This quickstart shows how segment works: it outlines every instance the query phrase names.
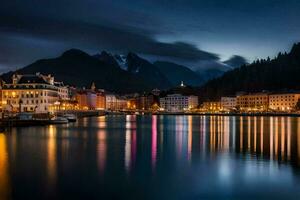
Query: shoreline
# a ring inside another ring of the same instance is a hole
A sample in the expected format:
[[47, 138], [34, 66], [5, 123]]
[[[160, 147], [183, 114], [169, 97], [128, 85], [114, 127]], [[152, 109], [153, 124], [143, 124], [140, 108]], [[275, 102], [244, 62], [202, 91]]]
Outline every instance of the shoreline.
[[[180, 116], [184, 115], [201, 116], [248, 116], [253, 117], [257, 116], [264, 117], [276, 117], [280, 116], [285, 117], [300, 117], [300, 113], [195, 113], [175, 112], [177, 113], [161, 112], [158, 113], [154, 112], [138, 112], [140, 113], [132, 112], [116, 112], [94, 111], [85, 111], [77, 112], [72, 111], [63, 113], [71, 113], [75, 114], [77, 118], [92, 117], [100, 116], [113, 115], [129, 115], [127, 114], [136, 115], [153, 115]], [[41, 126], [45, 126], [50, 125], [49, 120], [42, 120], [38, 119], [28, 120], [23, 120], [11, 119], [13, 120], [5, 119], [1, 119], [0, 122], [0, 130], [2, 130], [6, 128], [15, 127], [26, 127]]]
[[[52, 124], [49, 118], [45, 118], [39, 119], [38, 118], [27, 120], [22, 120], [14, 118], [3, 118], [5, 119], [0, 119], [0, 131], [7, 129], [5, 128], [18, 127], [27, 127], [40, 126], [44, 126], [51, 125]], [[72, 114], [76, 115], [77, 118], [83, 118], [88, 117], [103, 116], [107, 114], [103, 111], [97, 111], [93, 110], [91, 111], [65, 111], [57, 112], [56, 115], [65, 114]]]
[[122, 112], [109, 112], [106, 114], [111, 115], [124, 115], [128, 114], [137, 115], [192, 115], [197, 116], [195, 115], [202, 116], [271, 116], [283, 116], [296, 117], [300, 117], [300, 113], [199, 113], [191, 112], [193, 113], [181, 112], [151, 112], [145, 111], [147, 112], [141, 111], [135, 111], [137, 112], [131, 111], [124, 111]]
[[300, 114], [294, 113], [173, 113], [164, 113], [162, 114], [160, 113], [156, 115], [190, 115], [207, 116], [264, 116], [268, 117], [277, 116], [297, 117], [300, 117]]

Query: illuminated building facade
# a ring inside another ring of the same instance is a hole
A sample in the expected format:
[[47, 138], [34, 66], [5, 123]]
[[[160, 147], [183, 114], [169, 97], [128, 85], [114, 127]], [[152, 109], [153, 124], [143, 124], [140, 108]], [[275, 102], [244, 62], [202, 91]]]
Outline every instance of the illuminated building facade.
[[163, 110], [173, 112], [187, 111], [197, 107], [198, 105], [198, 97], [196, 96], [186, 96], [179, 94], [171, 94], [164, 97], [160, 98], [160, 106]]
[[[124, 97], [121, 97], [111, 93], [106, 93], [105, 98], [106, 109], [109, 110], [122, 110], [127, 109], [129, 105], [129, 101]], [[132, 106], [137, 106], [134, 104], [132, 104]]]
[[93, 91], [87, 90], [79, 90], [81, 91], [77, 91], [76, 95], [76, 99], [78, 103], [78, 108], [81, 110], [92, 110], [96, 109], [97, 98], [97, 94]]
[[54, 85], [54, 79], [51, 75], [45, 76], [38, 73], [34, 75], [13, 75], [12, 79], [12, 83], [5, 83], [2, 88], [2, 102], [4, 111], [17, 112], [30, 112], [43, 113], [51, 111], [51, 107], [57, 102], [59, 98], [58, 93], [58, 87]]
[[269, 97], [269, 107], [271, 110], [282, 111], [289, 111], [294, 109], [297, 103], [300, 98], [300, 92], [298, 93], [294, 93], [276, 94], [270, 94]]
[[78, 108], [81, 110], [104, 110], [106, 106], [105, 92], [101, 89], [96, 89], [95, 83], [92, 83], [91, 88], [89, 89], [85, 89], [79, 90], [75, 92], [75, 98], [78, 104]]
[[141, 110], [151, 110], [153, 105], [155, 104], [158, 105], [159, 103], [159, 99], [158, 95], [152, 94], [154, 93], [150, 93], [148, 94], [144, 94], [135, 98], [136, 105], [136, 109]]
[[106, 100], [105, 96], [104, 91], [97, 91], [96, 96], [96, 109], [99, 110], [104, 110], [106, 105], [105, 99]]
[[65, 86], [63, 82], [55, 82], [54, 84], [58, 89], [58, 94], [59, 100], [68, 100], [70, 99], [69, 88], [66, 86]]
[[105, 97], [106, 109], [109, 110], [115, 110], [117, 106], [116, 107], [117, 102], [117, 98], [116, 95], [108, 93], [107, 92]]
[[241, 110], [242, 111], [264, 111], [268, 110], [269, 100], [269, 95], [266, 93], [252, 93], [254, 94], [250, 94], [240, 95], [236, 97], [237, 101], [237, 108]]
[[217, 112], [221, 110], [222, 106], [221, 107], [221, 102], [219, 101], [206, 101], [208, 102], [203, 102], [202, 108], [206, 111], [208, 111]]
[[235, 109], [236, 107], [237, 102], [236, 101], [236, 97], [221, 97], [221, 109], [224, 110], [230, 111], [231, 110]]
[[0, 86], [0, 111], [2, 111], [2, 101], [3, 103], [2, 94], [2, 86]]

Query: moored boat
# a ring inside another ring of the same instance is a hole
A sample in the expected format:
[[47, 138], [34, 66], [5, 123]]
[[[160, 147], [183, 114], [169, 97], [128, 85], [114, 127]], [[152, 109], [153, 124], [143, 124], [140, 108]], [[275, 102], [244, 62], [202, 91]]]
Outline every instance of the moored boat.
[[64, 114], [62, 117], [66, 118], [69, 122], [76, 122], [77, 120], [77, 119], [76, 115], [72, 114]]
[[50, 124], [67, 124], [69, 122], [67, 118], [63, 117], [55, 117], [50, 120], [49, 121]]

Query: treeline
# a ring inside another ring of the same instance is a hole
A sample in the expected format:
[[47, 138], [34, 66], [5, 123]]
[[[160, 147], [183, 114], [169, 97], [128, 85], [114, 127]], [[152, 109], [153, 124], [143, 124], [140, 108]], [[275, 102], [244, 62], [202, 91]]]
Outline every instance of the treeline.
[[263, 90], [275, 91], [284, 90], [289, 90], [291, 89], [296, 90], [300, 90], [300, 43], [298, 43], [293, 45], [290, 53], [280, 53], [273, 59], [269, 59], [271, 58], [257, 60], [252, 63], [248, 65], [244, 65], [231, 71], [226, 72], [223, 76], [209, 81], [199, 89], [199, 95], [202, 101], [207, 100], [215, 100], [220, 98], [221, 96], [234, 95], [238, 92], [244, 91], [245, 92], [259, 92]]

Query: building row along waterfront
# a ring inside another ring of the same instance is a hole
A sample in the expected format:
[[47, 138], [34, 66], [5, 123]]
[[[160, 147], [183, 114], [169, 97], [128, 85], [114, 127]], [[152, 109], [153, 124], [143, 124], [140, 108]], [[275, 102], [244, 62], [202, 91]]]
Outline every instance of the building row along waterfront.
[[244, 112], [248, 112], [255, 111], [259, 112], [270, 111], [291, 111], [296, 109], [296, 106], [300, 98], [300, 92], [292, 91], [279, 93], [269, 92], [254, 93], [246, 94], [241, 94], [241, 93], [234, 97], [221, 97], [220, 101], [210, 101], [202, 103], [202, 109], [210, 111], [227, 111], [238, 110]]
[[29, 74], [19, 75], [15, 74], [11, 77], [11, 81], [5, 82], [1, 81], [0, 94], [0, 110], [6, 112], [29, 112], [42, 113], [55, 112], [65, 110], [124, 110], [128, 109], [141, 110], [148, 110], [154, 106], [158, 109], [160, 91], [156, 89], [149, 93], [129, 95], [118, 95], [114, 93], [104, 91], [103, 89], [97, 89], [94, 83], [92, 85], [89, 89], [72, 87], [64, 85], [63, 82], [56, 82], [53, 76], [37, 73], [35, 74]]

